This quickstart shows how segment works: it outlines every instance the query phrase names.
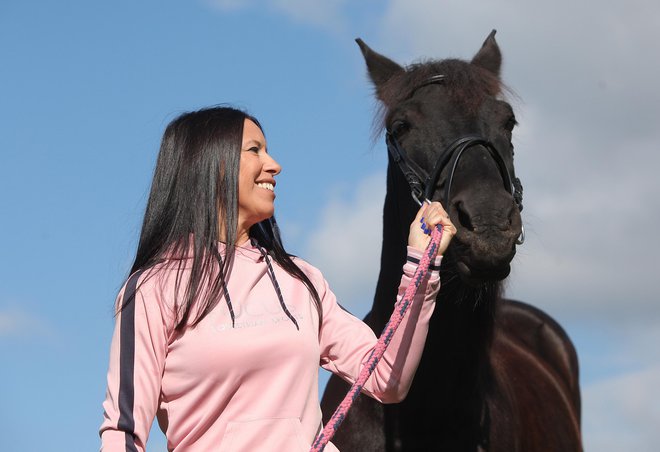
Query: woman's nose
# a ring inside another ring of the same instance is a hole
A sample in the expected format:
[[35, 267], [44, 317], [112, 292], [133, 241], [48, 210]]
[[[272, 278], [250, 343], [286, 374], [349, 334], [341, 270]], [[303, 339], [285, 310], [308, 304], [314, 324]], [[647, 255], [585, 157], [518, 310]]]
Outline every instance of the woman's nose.
[[277, 161], [269, 154], [265, 154], [266, 158], [265, 162], [264, 163], [264, 167], [265, 171], [270, 173], [274, 175], [276, 175], [280, 173], [282, 168], [281, 167]]

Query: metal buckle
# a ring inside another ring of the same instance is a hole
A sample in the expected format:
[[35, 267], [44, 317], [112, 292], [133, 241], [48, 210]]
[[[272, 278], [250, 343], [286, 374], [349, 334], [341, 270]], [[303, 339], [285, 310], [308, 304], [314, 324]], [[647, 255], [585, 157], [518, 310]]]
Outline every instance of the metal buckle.
[[425, 199], [423, 190], [418, 186], [411, 186], [411, 195], [417, 204], [421, 207], [423, 203], [423, 200], [427, 200]]
[[521, 233], [518, 238], [517, 238], [515, 243], [518, 245], [522, 245], [525, 241], [525, 234], [524, 225], [521, 224]]

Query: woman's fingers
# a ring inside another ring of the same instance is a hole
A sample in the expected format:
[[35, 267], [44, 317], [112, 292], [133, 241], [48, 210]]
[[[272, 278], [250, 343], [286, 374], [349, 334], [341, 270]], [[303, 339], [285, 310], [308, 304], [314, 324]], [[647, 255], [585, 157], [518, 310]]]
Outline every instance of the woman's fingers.
[[448, 220], [448, 216], [442, 205], [438, 202], [433, 202], [428, 205], [424, 212], [424, 221], [429, 228], [430, 229], [434, 228], [436, 225], [441, 224], [443, 220]]
[[418, 212], [410, 227], [409, 241], [409, 245], [423, 251], [430, 241], [430, 232], [438, 225], [443, 225], [443, 236], [438, 249], [438, 254], [444, 253], [456, 232], [455, 228], [443, 206], [438, 202], [432, 202], [430, 203], [424, 203]]

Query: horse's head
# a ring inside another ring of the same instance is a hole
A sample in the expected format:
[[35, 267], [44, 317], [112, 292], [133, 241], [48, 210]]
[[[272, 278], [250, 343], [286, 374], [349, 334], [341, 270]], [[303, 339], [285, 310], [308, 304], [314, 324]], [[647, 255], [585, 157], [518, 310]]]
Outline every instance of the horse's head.
[[[387, 131], [392, 165], [399, 151], [403, 156], [402, 171], [409, 173], [406, 177], [417, 194], [442, 202], [458, 230], [449, 252], [462, 281], [472, 284], [500, 280], [508, 276], [517, 241], [522, 233], [521, 210], [522, 188], [514, 175], [512, 133], [516, 122], [512, 107], [502, 99], [502, 84], [499, 77], [501, 56], [493, 31], [470, 62], [453, 59], [420, 63], [405, 68], [372, 50], [358, 39], [371, 78], [384, 108], [383, 124]], [[410, 191], [411, 187], [401, 186], [401, 190]]]

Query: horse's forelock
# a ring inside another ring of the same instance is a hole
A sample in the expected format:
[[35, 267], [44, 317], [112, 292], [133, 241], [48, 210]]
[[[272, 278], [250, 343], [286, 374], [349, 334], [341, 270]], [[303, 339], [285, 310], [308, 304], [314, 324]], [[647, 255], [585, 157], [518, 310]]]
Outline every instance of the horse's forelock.
[[378, 135], [385, 129], [388, 112], [402, 102], [411, 97], [416, 89], [423, 84], [431, 77], [437, 75], [445, 75], [443, 83], [446, 87], [449, 95], [454, 101], [464, 106], [471, 112], [476, 111], [483, 102], [486, 97], [498, 97], [504, 94], [512, 94], [511, 90], [502, 83], [498, 76], [482, 68], [458, 59], [448, 59], [440, 61], [431, 60], [414, 63], [406, 67], [406, 71], [395, 75], [377, 88], [378, 96], [381, 101], [375, 123], [374, 135]]

